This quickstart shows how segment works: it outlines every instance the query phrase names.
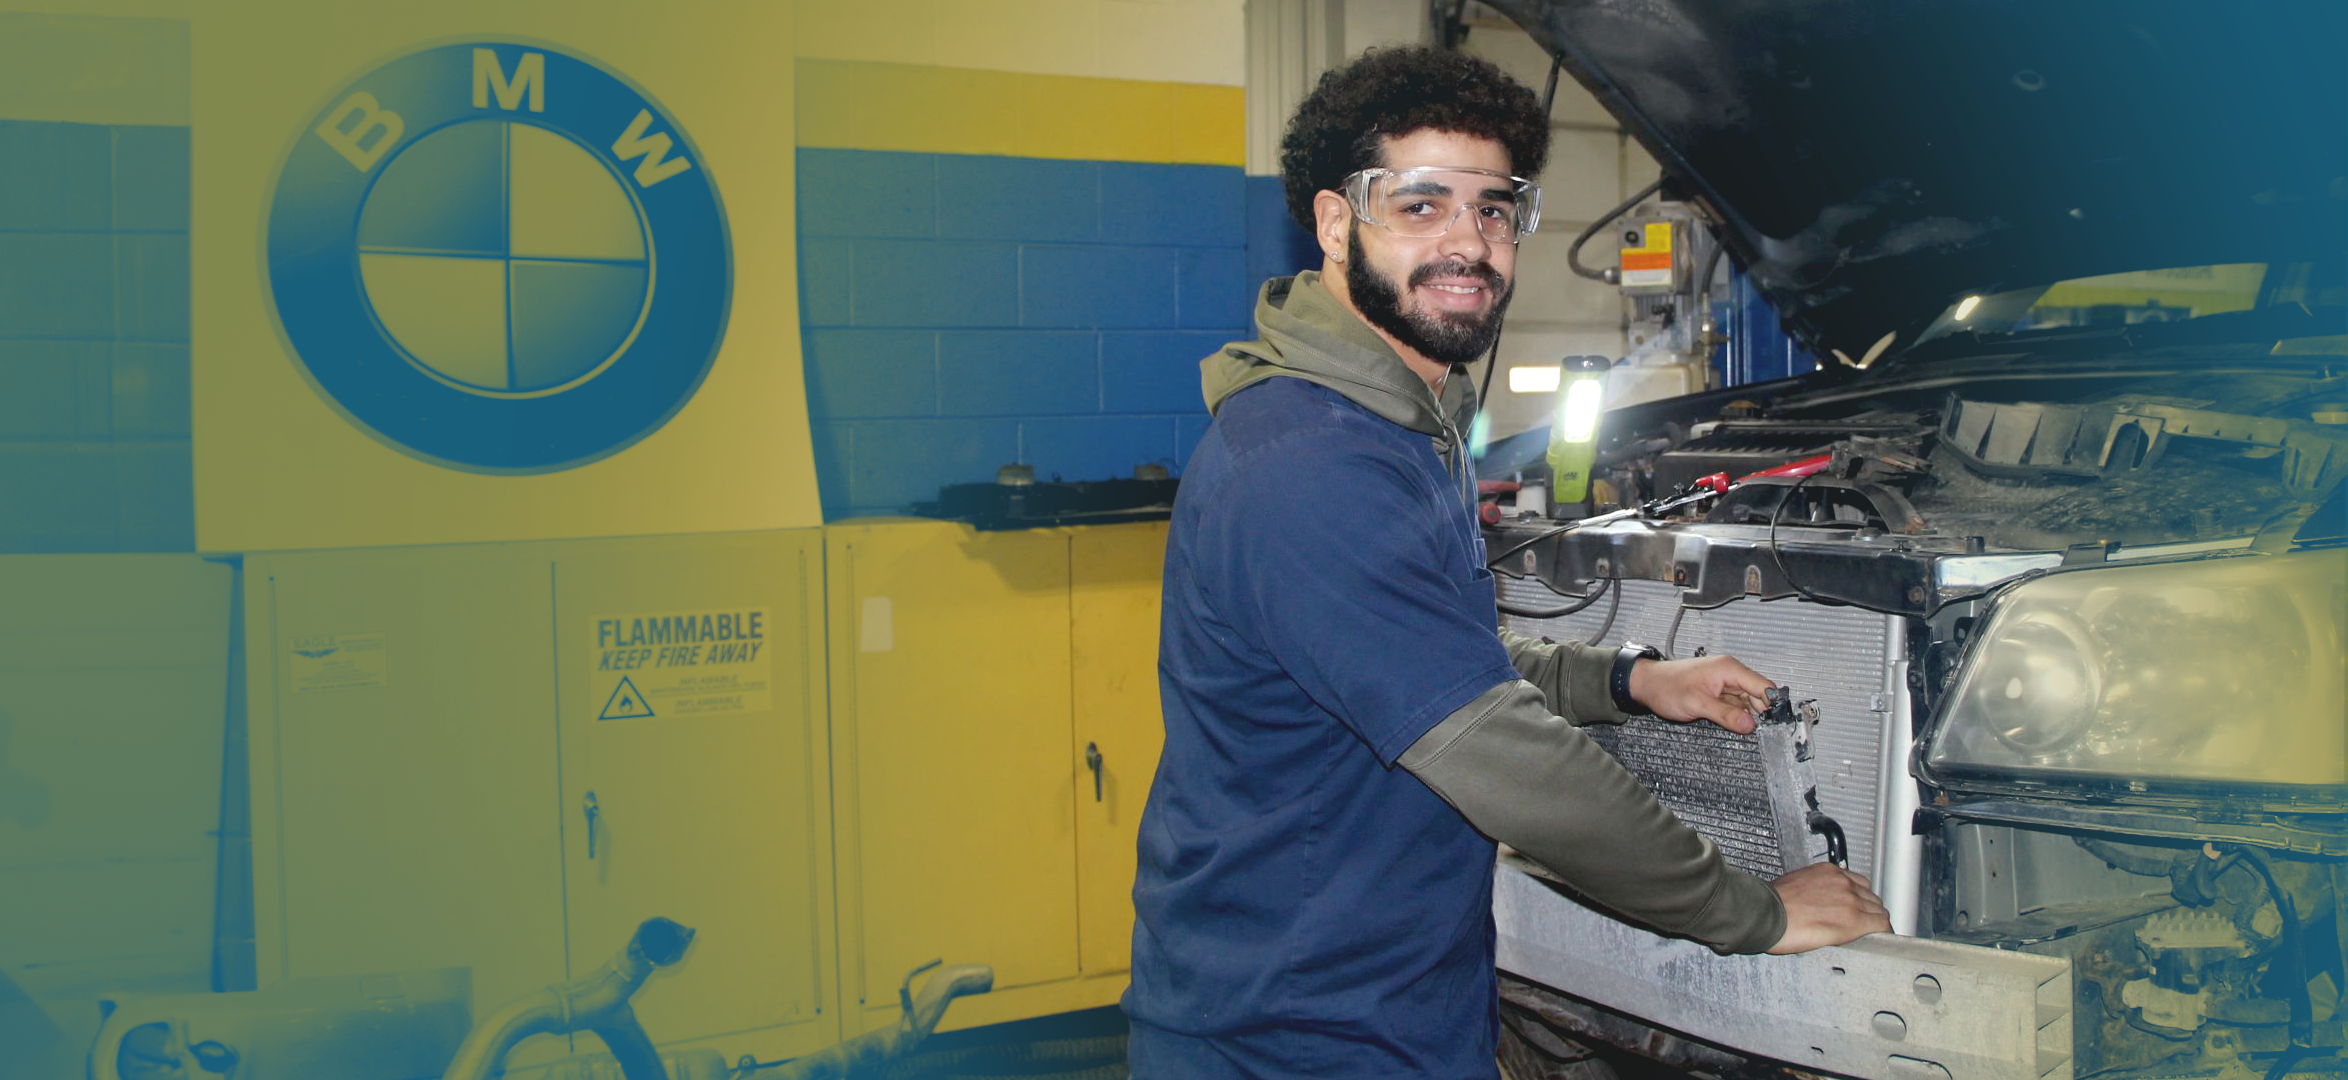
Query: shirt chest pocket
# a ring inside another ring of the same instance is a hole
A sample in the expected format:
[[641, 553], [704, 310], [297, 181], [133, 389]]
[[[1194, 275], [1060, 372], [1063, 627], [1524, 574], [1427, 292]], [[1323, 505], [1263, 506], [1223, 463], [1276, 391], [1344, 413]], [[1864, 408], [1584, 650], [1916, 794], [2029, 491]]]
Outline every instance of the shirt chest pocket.
[[1496, 577], [1488, 568], [1478, 565], [1473, 567], [1468, 579], [1454, 582], [1461, 610], [1482, 625], [1497, 630], [1499, 624], [1496, 600]]
[[1464, 579], [1455, 577], [1454, 582], [1461, 610], [1480, 625], [1498, 630], [1499, 624], [1496, 597], [1496, 578], [1487, 564], [1487, 546], [1481, 529], [1476, 526], [1472, 512], [1461, 506], [1458, 512], [1464, 515], [1467, 525], [1463, 539], [1466, 575]]

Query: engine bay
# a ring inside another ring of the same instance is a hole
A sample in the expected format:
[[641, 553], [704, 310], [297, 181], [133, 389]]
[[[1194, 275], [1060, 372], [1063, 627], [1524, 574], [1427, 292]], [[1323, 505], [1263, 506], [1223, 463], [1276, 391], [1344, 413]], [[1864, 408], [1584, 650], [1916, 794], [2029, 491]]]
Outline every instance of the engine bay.
[[[2072, 1075], [2253, 1077], [2339, 1067], [2348, 949], [2341, 925], [2348, 866], [2336, 783], [2261, 792], [2279, 761], [2343, 756], [2322, 714], [2338, 714], [2337, 695], [2263, 704], [2273, 687], [2308, 683], [2339, 655], [2340, 617], [2308, 599], [2294, 618], [2273, 618], [2294, 594], [2337, 596], [2336, 549], [2348, 520], [2348, 380], [2320, 367], [2309, 377], [2282, 371], [1945, 379], [1866, 394], [1851, 386], [1739, 398], [1723, 392], [1631, 409], [1592, 467], [1594, 498], [1580, 521], [1487, 513], [1492, 568], [1503, 577], [1501, 606], [1519, 632], [1564, 640], [1659, 643], [1667, 657], [1727, 651], [1819, 703], [1813, 809], [1821, 805], [1921, 938], [2063, 958], [2073, 973], [2063, 1045]], [[1721, 778], [1725, 750], [1696, 755], [1673, 724], [1630, 725], [1601, 739], [1660, 799], [1731, 851], [1776, 802]], [[1933, 726], [1977, 715], [1974, 736], [2016, 764], [1979, 767], [1953, 790], [1927, 767]], [[2259, 564], [2284, 574], [2282, 584], [2230, 591], [2224, 580]], [[1525, 988], [1511, 1008], [1541, 1008], [1555, 1026], [1563, 999]], [[1799, 817], [1776, 828], [1780, 852], [1814, 840]], [[2182, 761], [2222, 780], [2173, 782]], [[2092, 688], [2068, 712], [2056, 686]], [[2091, 610], [2047, 581], [2102, 597]], [[1594, 1013], [1565, 1024], [1604, 1038]]]
[[[1690, 491], [1699, 478], [1724, 474], [1743, 482], [1682, 521], [1855, 529], [1910, 536], [1977, 538], [1975, 550], [2058, 550], [2084, 543], [2165, 544], [2249, 537], [2302, 522], [2337, 529], [2340, 515], [2317, 512], [2348, 475], [2348, 414], [2334, 397], [2348, 397], [2340, 379], [2186, 375], [2144, 378], [2073, 400], [2030, 395], [2031, 384], [2007, 382], [1945, 391], [1923, 408], [1906, 401], [1870, 402], [1845, 415], [1824, 417], [1791, 401], [1766, 413], [1752, 403], [1729, 403], [1725, 417], [1632, 434], [1599, 458], [1600, 475], [1623, 506]], [[1832, 455], [1832, 464], [1808, 479], [1752, 475], [1820, 455]]]

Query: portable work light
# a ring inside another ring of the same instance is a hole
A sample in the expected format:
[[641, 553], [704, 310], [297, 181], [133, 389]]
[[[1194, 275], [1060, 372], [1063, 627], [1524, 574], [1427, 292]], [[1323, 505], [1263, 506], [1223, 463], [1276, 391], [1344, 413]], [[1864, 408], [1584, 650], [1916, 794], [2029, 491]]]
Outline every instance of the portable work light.
[[1560, 363], [1559, 403], [1546, 456], [1551, 469], [1554, 504], [1560, 507], [1585, 501], [1589, 495], [1590, 468], [1594, 460], [1599, 415], [1602, 407], [1604, 379], [1610, 364], [1603, 356], [1569, 356]]

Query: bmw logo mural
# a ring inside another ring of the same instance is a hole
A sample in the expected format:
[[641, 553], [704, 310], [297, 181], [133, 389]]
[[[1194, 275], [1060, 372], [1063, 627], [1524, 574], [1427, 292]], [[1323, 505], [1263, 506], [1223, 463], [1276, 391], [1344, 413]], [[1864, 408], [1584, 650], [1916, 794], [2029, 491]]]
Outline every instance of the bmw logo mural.
[[391, 59], [332, 93], [308, 119], [278, 170], [266, 210], [265, 289], [290, 351], [314, 388], [351, 422], [404, 453], [454, 469], [499, 474], [543, 473], [574, 467], [616, 453], [657, 430], [691, 398], [714, 361], [727, 321], [732, 283], [728, 231], [718, 193], [685, 129], [642, 89], [590, 58], [554, 46], [498, 41], [443, 45]]

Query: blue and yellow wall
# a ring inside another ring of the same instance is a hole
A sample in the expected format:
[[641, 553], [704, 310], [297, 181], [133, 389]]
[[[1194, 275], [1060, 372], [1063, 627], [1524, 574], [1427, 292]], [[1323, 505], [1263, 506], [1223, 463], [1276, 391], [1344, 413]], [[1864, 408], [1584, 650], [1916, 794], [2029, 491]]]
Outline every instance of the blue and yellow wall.
[[826, 518], [899, 511], [952, 483], [991, 481], [1000, 465], [1025, 461], [1044, 479], [1129, 478], [1144, 463], [1179, 469], [1206, 424], [1195, 362], [1226, 341], [1245, 336], [1254, 289], [1246, 255], [1241, 5], [1235, 0], [1044, 0], [1040, 3], [801, 5], [797, 65], [798, 217], [803, 345], [819, 483]]
[[[247, 397], [205, 366], [224, 360], [281, 378], [284, 357], [222, 344], [252, 328], [253, 230], [205, 216], [254, 213], [260, 177], [293, 127], [189, 108], [282, 82], [319, 96], [361, 61], [303, 54], [286, 69], [221, 72], [223, 38], [326, 32], [279, 19], [255, 32], [246, 9], [118, 0], [104, 18], [46, 0], [8, 0], [0, 14], [0, 608], [24, 633], [0, 632], [0, 907], [0, 1039], [79, 1067], [101, 993], [239, 990], [258, 982], [248, 855], [244, 671], [268, 668], [267, 610], [243, 621], [231, 597], [271, 595], [239, 562], [268, 548], [451, 542], [389, 538], [304, 501], [325, 461], [373, 454], [386, 476], [423, 467], [358, 441], [306, 453], [282, 413], [319, 407], [305, 389]], [[1196, 360], [1245, 330], [1268, 247], [1250, 244], [1251, 181], [1243, 176], [1242, 0], [927, 0], [868, 4], [801, 3], [760, 15], [789, 22], [786, 110], [762, 113], [753, 98], [699, 111], [687, 79], [657, 80], [710, 146], [736, 226], [735, 340], [757, 342], [743, 362], [789, 373], [792, 393], [722, 405], [778, 427], [807, 425], [825, 520], [894, 512], [1017, 460], [1069, 480], [1131, 475], [1143, 463], [1178, 469], [1205, 427]], [[1115, 644], [1147, 662], [1155, 535], [1142, 525], [1136, 539], [1063, 540], [1049, 583], [1012, 582], [1077, 625], [1112, 598], [1130, 610]], [[1104, 917], [1087, 922], [1082, 977], [1057, 974], [965, 1010], [967, 1022], [1113, 1000], [1123, 929]], [[198, 473], [233, 458], [290, 522], [341, 528], [338, 541], [215, 543], [210, 532], [322, 536], [246, 526]], [[1127, 831], [1151, 761], [1145, 736], [1124, 747], [1089, 729], [1057, 759], [1023, 766], [1074, 792], [1077, 748], [1095, 738], [1109, 746], [1117, 829]], [[1130, 840], [1068, 834], [1050, 842], [1088, 855], [1088, 910], [1118, 907]], [[564, 498], [561, 513], [600, 519], [603, 536], [666, 530], [663, 501]], [[512, 478], [457, 476], [447, 502], [416, 501], [428, 527], [489, 513]], [[719, 460], [659, 490], [754, 502], [764, 490]], [[373, 21], [336, 41], [353, 56], [397, 51], [415, 37]], [[789, 244], [744, 224], [764, 193], [798, 216]], [[487, 5], [482, 32], [516, 33], [534, 7]], [[1001, 576], [983, 556], [943, 542], [946, 571]], [[771, 154], [736, 133], [755, 122], [785, 136]], [[1086, 639], [1057, 664], [1076, 672], [1109, 644]], [[685, 46], [651, 45], [627, 55], [672, 64]], [[1148, 679], [1119, 673], [1110, 694], [1141, 694]], [[429, 18], [475, 17], [465, 4], [436, 4]], [[746, 332], [777, 321], [793, 329], [779, 340]], [[885, 1015], [830, 1020], [839, 1035]], [[216, 508], [200, 537], [199, 492]], [[1028, 959], [988, 954], [1009, 974]], [[1137, 697], [1119, 715], [1154, 716]]]
[[[1272, 177], [1244, 177], [1243, 30], [1237, 0], [1024, 0], [992, 4], [799, 5], [796, 116], [802, 359], [825, 517], [900, 511], [950, 483], [983, 481], [1014, 460], [1071, 480], [1127, 476], [1144, 463], [1179, 469], [1206, 423], [1194, 362], [1245, 331], [1256, 284], [1300, 266], [1301, 250]], [[124, 80], [102, 104], [41, 90], [42, 66], [9, 65], [0, 88], [0, 161], [45, 163], [0, 171], [0, 344], [0, 552], [185, 551], [195, 548], [190, 444], [189, 159], [185, 23], [11, 13], [6, 34], [22, 52], [95, 34], [125, 44]]]
[[216, 881], [223, 829], [231, 568], [195, 559], [191, 473], [189, 32], [185, 21], [0, 11], [0, 621], [0, 998], [0, 1074], [44, 1077], [48, 1066], [77, 1067], [96, 1016], [88, 1003], [98, 992], [203, 989], [213, 969]]
[[[190, 431], [188, 34], [185, 23], [0, 13], [0, 553], [191, 551], [194, 547]], [[96, 68], [61, 69], [61, 58], [96, 54], [112, 60]]]

